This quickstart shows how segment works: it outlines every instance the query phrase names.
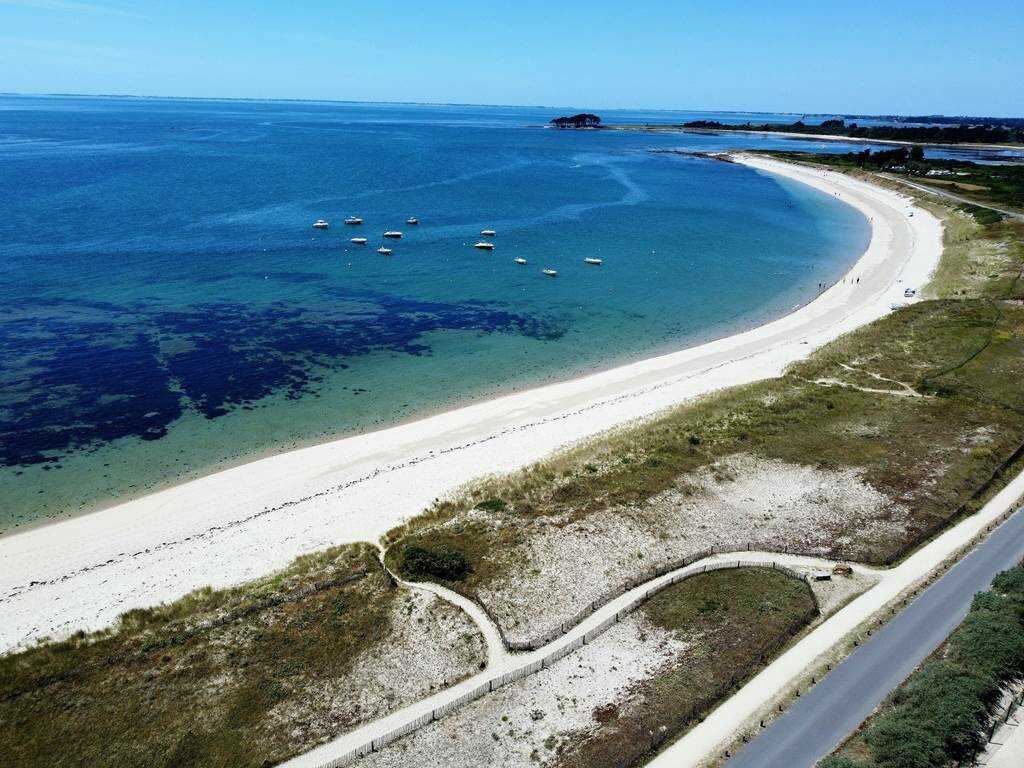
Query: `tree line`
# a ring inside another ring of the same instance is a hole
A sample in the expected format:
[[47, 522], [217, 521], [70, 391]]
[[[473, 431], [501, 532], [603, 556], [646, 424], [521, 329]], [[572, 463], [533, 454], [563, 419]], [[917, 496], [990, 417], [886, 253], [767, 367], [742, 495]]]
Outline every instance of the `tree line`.
[[875, 140], [894, 140], [925, 143], [1024, 143], [1024, 126], [978, 125], [967, 124], [932, 126], [881, 125], [863, 126], [855, 122], [849, 123], [842, 119], [828, 119], [819, 124], [807, 124], [801, 120], [788, 124], [770, 123], [754, 124], [749, 122], [742, 124], [725, 124], [717, 121], [699, 120], [686, 123], [681, 127], [688, 128], [727, 131], [783, 132], [837, 136]]

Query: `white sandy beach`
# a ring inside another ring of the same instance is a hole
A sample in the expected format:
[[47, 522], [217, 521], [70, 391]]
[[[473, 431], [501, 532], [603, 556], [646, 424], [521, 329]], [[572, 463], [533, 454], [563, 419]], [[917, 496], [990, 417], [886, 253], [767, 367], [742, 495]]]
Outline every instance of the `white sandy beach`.
[[719, 388], [777, 375], [790, 363], [837, 336], [884, 315], [903, 298], [904, 288], [924, 285], [941, 255], [942, 224], [898, 194], [831, 172], [800, 168], [765, 159], [745, 157], [747, 165], [803, 182], [853, 205], [872, 221], [871, 244], [844, 279], [808, 305], [772, 323], [710, 343], [569, 381], [498, 398], [391, 428], [262, 459], [88, 515], [0, 538], [0, 652], [40, 638], [107, 626], [126, 609], [172, 600], [199, 586], [228, 586], [282, 567], [298, 555], [335, 544], [372, 539], [424, 509], [435, 498], [482, 474], [511, 471], [573, 442]]

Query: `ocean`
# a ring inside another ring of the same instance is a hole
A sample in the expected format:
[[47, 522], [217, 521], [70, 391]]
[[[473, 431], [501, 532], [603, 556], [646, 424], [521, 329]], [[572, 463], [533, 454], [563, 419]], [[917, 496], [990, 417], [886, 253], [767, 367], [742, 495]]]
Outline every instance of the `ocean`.
[[[835, 145], [770, 137], [558, 131], [543, 127], [559, 110], [536, 108], [0, 96], [0, 532], [95, 508], [262, 455], [384, 426], [458, 405], [697, 344], [784, 315], [839, 278], [866, 246], [870, 227], [858, 212], [817, 191], [733, 164], [651, 150], [709, 151], [730, 148], [834, 149]], [[734, 115], [619, 112], [610, 121], [736, 119]], [[405, 232], [388, 257], [375, 252], [389, 228]], [[496, 229], [492, 253], [473, 248], [482, 229]], [[362, 227], [343, 225], [350, 214], [364, 218]], [[329, 230], [311, 228], [318, 217], [330, 221]]]

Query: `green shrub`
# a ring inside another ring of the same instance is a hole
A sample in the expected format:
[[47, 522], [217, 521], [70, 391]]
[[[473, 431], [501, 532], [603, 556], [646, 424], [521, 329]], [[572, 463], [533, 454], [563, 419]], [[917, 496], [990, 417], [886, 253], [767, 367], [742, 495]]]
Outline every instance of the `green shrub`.
[[[993, 706], [1005, 681], [1024, 675], [1024, 575], [1024, 569], [1018, 567], [999, 575], [994, 581], [995, 590], [976, 594], [969, 614], [949, 638], [946, 660], [928, 663], [892, 694], [890, 707], [865, 729], [864, 740], [870, 748], [874, 766], [881, 768], [944, 768], [949, 765], [972, 760], [985, 744], [983, 733]], [[846, 758], [836, 758], [836, 762], [822, 764], [824, 768], [856, 768], [857, 764]]]
[[1010, 598], [992, 591], [976, 593], [970, 609], [972, 611], [986, 610], [1000, 612], [1014, 610], [1014, 603]]
[[503, 500], [496, 498], [489, 498], [477, 504], [476, 508], [481, 510], [495, 512], [502, 512], [507, 508], [507, 504]]
[[870, 746], [877, 765], [883, 768], [945, 768], [948, 762], [941, 736], [932, 729], [904, 713], [896, 712], [881, 716], [865, 735], [865, 739]]
[[849, 758], [845, 757], [829, 756], [819, 763], [819, 768], [868, 768], [864, 764], [855, 761]]
[[993, 580], [993, 587], [995, 591], [1024, 599], [1024, 566], [1018, 566], [1014, 568], [1001, 573]]
[[978, 610], [970, 612], [955, 634], [951, 649], [950, 658], [975, 674], [986, 676], [993, 684], [1024, 673], [1024, 634], [1016, 611], [1008, 610], [999, 612], [990, 610]]
[[421, 580], [434, 578], [449, 581], [461, 581], [473, 571], [472, 566], [462, 552], [452, 549], [432, 549], [417, 545], [407, 545], [402, 552], [402, 564], [401, 569], [404, 575], [413, 580]]

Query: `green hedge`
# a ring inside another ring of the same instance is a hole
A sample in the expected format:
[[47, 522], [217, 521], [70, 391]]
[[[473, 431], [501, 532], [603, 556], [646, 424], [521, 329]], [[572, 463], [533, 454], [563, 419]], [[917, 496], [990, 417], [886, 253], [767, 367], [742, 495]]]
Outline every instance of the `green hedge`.
[[986, 744], [985, 732], [1005, 682], [1024, 676], [1024, 565], [999, 574], [994, 581], [992, 591], [976, 594], [969, 614], [951, 636], [943, 659], [927, 663], [894, 692], [887, 706], [864, 730], [863, 741], [870, 753], [867, 763], [844, 756], [831, 756], [821, 763], [821, 768], [943, 768], [959, 761], [970, 761]]

